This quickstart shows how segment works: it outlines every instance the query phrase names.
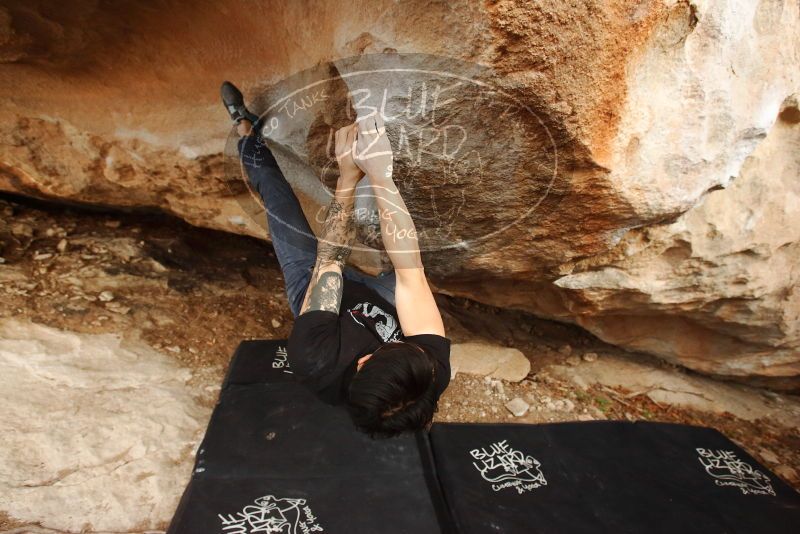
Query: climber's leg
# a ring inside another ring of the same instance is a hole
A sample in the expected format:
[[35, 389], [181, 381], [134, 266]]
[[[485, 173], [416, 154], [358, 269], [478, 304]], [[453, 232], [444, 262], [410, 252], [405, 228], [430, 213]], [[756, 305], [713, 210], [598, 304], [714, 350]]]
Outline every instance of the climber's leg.
[[283, 272], [290, 309], [297, 317], [309, 282], [311, 272], [316, 260], [316, 239], [307, 222], [298, 200], [285, 178], [272, 154], [261, 137], [258, 117], [246, 108], [241, 91], [228, 81], [222, 84], [220, 92], [222, 101], [241, 137], [238, 144], [240, 159], [249, 182], [261, 198], [266, 209], [270, 234], [277, 258]]
[[260, 196], [266, 209], [270, 234], [277, 258], [283, 272], [290, 309], [296, 317], [299, 313], [316, 259], [316, 237], [310, 228], [297, 198], [278, 165], [273, 155], [261, 137], [259, 123], [251, 124], [249, 120], [243, 119], [237, 123], [237, 131], [244, 135], [239, 141], [238, 147], [242, 165], [253, 188]]

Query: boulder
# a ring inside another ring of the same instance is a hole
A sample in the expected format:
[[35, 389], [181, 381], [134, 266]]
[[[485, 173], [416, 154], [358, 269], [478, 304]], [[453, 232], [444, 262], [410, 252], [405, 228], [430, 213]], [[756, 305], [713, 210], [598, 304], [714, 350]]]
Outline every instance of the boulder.
[[211, 411], [200, 403], [188, 382], [192, 373], [141, 342], [123, 341], [111, 334], [91, 335], [63, 331], [26, 322], [4, 319], [0, 325], [0, 401], [0, 509], [17, 522], [72, 532], [88, 531], [117, 532], [162, 529], [170, 520], [193, 465], [193, 455]]
[[[395, 68], [367, 78], [374, 88], [388, 87], [386, 112], [404, 193], [419, 225], [428, 230], [425, 266], [437, 290], [581, 325], [607, 342], [651, 353], [701, 372], [797, 388], [800, 383], [800, 341], [798, 337], [798, 162], [800, 7], [792, 0], [737, 0], [629, 2], [472, 2], [388, 1], [320, 2], [257, 3], [246, 0], [186, 6], [185, 2], [107, 4], [81, 0], [72, 2], [8, 0], [0, 11], [0, 190], [37, 197], [131, 209], [163, 209], [194, 224], [268, 238], [260, 208], [230, 162], [234, 139], [217, 91], [223, 78], [237, 82], [258, 111], [271, 118], [292, 112], [293, 120], [268, 133], [269, 143], [296, 189], [314, 227], [327, 200], [332, 176], [327, 142], [332, 128], [348, 121], [347, 91], [359, 90], [358, 69], [384, 64]], [[366, 245], [352, 257], [365, 271], [380, 268], [380, 253]], [[291, 102], [284, 88], [306, 89]], [[410, 102], [418, 112], [397, 119]], [[440, 96], [434, 107], [418, 107]]]

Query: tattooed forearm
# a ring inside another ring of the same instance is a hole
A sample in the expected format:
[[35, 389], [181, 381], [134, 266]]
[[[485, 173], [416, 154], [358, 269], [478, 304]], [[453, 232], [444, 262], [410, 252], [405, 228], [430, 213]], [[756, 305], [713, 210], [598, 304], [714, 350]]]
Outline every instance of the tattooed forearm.
[[343, 268], [350, 254], [352, 241], [355, 234], [355, 227], [353, 213], [353, 202], [351, 198], [345, 206], [334, 197], [329, 207], [327, 216], [319, 239], [317, 253], [317, 264], [323, 266], [335, 264]]
[[321, 274], [315, 284], [309, 287], [308, 310], [318, 310], [338, 312], [340, 307], [343, 287], [343, 278], [340, 273], [333, 271], [329, 271]]
[[318, 241], [316, 265], [312, 274], [301, 313], [313, 310], [318, 310], [338, 312], [340, 306], [343, 289], [343, 281], [341, 272], [351, 252], [351, 245], [355, 232], [353, 213], [353, 197], [347, 197], [342, 203], [336, 197], [332, 201]]

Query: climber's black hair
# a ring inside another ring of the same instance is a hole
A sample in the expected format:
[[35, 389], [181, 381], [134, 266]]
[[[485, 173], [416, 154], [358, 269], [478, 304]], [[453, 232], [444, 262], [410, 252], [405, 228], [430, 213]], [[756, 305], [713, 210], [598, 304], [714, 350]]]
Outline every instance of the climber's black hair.
[[348, 389], [347, 408], [356, 427], [373, 437], [391, 437], [406, 431], [412, 431], [425, 428], [431, 424], [437, 402], [434, 359], [426, 350], [412, 343], [401, 341], [386, 343], [375, 350], [372, 356], [353, 377]]

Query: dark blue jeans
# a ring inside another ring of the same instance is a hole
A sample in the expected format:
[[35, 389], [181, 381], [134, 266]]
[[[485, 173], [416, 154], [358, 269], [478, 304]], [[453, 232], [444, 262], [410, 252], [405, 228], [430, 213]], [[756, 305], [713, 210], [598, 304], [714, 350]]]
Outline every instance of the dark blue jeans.
[[[295, 317], [299, 314], [316, 260], [317, 240], [307, 221], [297, 198], [278, 165], [273, 155], [260, 136], [261, 122], [254, 124], [252, 134], [241, 138], [238, 145], [241, 161], [250, 183], [263, 200], [273, 247], [284, 276], [289, 306]], [[350, 267], [346, 267], [343, 274], [348, 279], [368, 286], [393, 305], [396, 281], [394, 271], [374, 277], [362, 273]]]

